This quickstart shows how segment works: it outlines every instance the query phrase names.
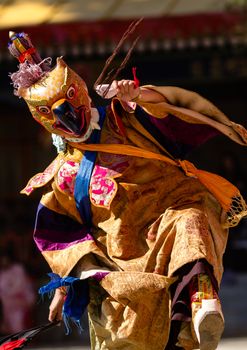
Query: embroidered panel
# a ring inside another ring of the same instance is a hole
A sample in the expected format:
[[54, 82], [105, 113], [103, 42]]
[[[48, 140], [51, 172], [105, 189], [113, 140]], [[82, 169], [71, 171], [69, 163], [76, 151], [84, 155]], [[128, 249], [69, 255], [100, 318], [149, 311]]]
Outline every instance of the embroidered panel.
[[110, 168], [99, 165], [95, 165], [91, 179], [90, 190], [90, 199], [92, 204], [96, 206], [109, 208], [111, 203], [114, 198], [117, 191], [118, 186], [114, 178], [121, 176], [123, 171], [128, 167], [129, 163], [119, 158], [119, 162], [117, 162]]
[[59, 189], [67, 194], [72, 196], [74, 194], [75, 180], [77, 174], [79, 169], [80, 164], [71, 160], [65, 162], [60, 168], [57, 175], [57, 182]]
[[22, 193], [28, 195], [30, 195], [35, 189], [43, 186], [47, 184], [53, 177], [56, 173], [60, 165], [62, 164], [63, 160], [59, 155], [45, 170], [44, 172], [36, 174], [36, 175], [31, 178], [26, 186], [21, 192]]

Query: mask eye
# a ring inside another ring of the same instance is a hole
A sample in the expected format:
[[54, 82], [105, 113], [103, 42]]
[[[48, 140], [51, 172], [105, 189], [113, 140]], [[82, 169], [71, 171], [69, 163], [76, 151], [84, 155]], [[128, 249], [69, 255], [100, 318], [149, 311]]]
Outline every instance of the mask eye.
[[76, 89], [74, 85], [71, 85], [68, 89], [66, 94], [68, 99], [71, 99], [75, 97], [76, 93]]
[[51, 110], [48, 106], [38, 106], [36, 107], [38, 111], [39, 112], [43, 114], [50, 114]]

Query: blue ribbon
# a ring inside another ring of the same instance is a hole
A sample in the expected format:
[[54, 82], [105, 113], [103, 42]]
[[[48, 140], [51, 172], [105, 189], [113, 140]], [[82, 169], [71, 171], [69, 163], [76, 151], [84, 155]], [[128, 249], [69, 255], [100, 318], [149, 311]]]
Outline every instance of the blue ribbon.
[[49, 273], [51, 280], [48, 284], [44, 286], [39, 289], [39, 294], [43, 295], [46, 294], [51, 294], [55, 289], [63, 286], [67, 287], [67, 295], [63, 307], [63, 318], [66, 328], [66, 334], [69, 334], [70, 331], [69, 320], [70, 319], [77, 325], [80, 330], [82, 330], [80, 320], [89, 302], [89, 288], [87, 279], [83, 280], [76, 278], [70, 276], [62, 278], [58, 275], [54, 273]]
[[[85, 151], [80, 166], [76, 179], [75, 184], [74, 196], [75, 198], [76, 206], [84, 223], [90, 227], [92, 226], [91, 206], [89, 196], [89, 187], [92, 173], [97, 155], [97, 152], [93, 151]], [[101, 130], [95, 130], [94, 130], [90, 138], [87, 143], [99, 143], [100, 141]], [[99, 123], [101, 129], [102, 129], [103, 123], [105, 119], [106, 113], [106, 107], [97, 107], [100, 116]]]

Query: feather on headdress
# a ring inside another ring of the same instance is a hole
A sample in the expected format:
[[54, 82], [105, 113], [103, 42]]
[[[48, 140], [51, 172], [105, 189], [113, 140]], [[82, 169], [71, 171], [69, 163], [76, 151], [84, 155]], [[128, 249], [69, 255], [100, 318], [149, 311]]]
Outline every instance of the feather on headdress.
[[8, 44], [8, 48], [10, 52], [13, 56], [17, 58], [20, 63], [19, 67], [17, 72], [9, 74], [13, 83], [14, 89], [14, 93], [19, 96], [18, 91], [21, 88], [28, 88], [39, 80], [50, 71], [51, 67], [51, 58], [47, 58], [43, 60], [41, 58], [35, 47], [33, 45], [29, 37], [26, 33], [15, 33], [11, 31], [9, 34], [10, 40]]

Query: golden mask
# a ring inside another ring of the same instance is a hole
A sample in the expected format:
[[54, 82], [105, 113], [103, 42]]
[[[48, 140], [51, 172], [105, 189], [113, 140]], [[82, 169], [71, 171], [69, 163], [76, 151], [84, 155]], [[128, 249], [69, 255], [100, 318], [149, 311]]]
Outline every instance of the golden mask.
[[61, 58], [57, 58], [57, 65], [50, 71], [49, 71], [35, 83], [26, 88], [20, 87], [18, 91], [18, 95], [24, 98], [35, 120], [44, 126], [49, 132], [54, 133], [67, 138], [72, 137], [83, 137], [88, 129], [90, 121], [90, 104], [91, 102], [86, 85], [82, 78], [76, 74], [73, 70], [69, 68]]

